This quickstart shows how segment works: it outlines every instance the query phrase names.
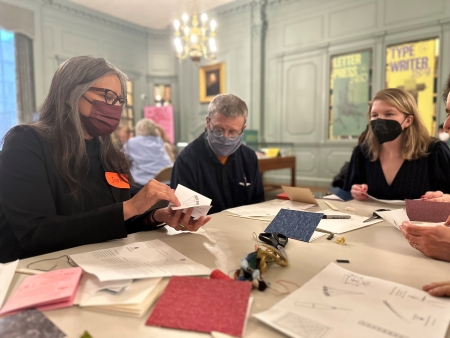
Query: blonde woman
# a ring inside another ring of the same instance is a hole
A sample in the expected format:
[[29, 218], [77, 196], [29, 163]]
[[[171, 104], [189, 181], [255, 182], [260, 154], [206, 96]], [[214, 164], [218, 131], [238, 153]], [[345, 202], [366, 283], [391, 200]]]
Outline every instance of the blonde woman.
[[450, 151], [446, 144], [430, 136], [419, 114], [415, 100], [411, 94], [401, 89], [389, 88], [378, 92], [369, 105], [368, 115], [370, 120], [368, 133], [364, 142], [353, 151], [348, 174], [343, 188], [351, 193], [356, 200], [365, 200], [369, 195], [382, 199], [394, 200], [415, 199], [424, 197], [425, 192], [439, 190], [450, 193]]

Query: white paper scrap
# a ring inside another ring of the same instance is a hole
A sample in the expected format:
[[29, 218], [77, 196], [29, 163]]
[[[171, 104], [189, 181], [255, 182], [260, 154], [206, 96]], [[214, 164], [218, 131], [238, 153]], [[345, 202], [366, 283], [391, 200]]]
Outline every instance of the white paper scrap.
[[188, 208], [194, 208], [191, 216], [196, 220], [202, 216], [206, 216], [211, 207], [211, 202], [212, 200], [180, 184], [178, 184], [176, 189], [174, 193], [180, 202], [182, 204], [178, 207], [175, 207], [173, 203], [169, 203], [169, 207], [173, 210], [178, 210], [183, 209], [184, 214]]
[[4, 264], [0, 264], [0, 309], [2, 305], [9, 288], [11, 282], [18, 264], [18, 260], [12, 262]]

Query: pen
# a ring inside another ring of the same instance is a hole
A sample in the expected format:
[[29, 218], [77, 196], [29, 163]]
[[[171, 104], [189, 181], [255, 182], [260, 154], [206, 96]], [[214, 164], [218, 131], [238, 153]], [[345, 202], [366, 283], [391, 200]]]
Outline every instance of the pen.
[[32, 269], [24, 268], [16, 268], [16, 271], [14, 272], [19, 273], [33, 275], [41, 274], [45, 272], [45, 271], [36, 270]]
[[351, 215], [323, 215], [322, 219], [350, 219], [351, 217]]
[[243, 177], [245, 186], [248, 186], [246, 176], [244, 173]]

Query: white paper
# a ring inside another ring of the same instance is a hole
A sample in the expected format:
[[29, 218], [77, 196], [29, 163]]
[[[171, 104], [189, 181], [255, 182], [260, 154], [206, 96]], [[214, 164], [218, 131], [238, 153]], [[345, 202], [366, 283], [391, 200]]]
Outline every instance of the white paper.
[[262, 203], [242, 206], [234, 208], [226, 209], [226, 211], [230, 212], [237, 215], [245, 217], [256, 217], [273, 216], [277, 215], [282, 208], [292, 210], [303, 211], [316, 205], [310, 204], [305, 203], [286, 200], [275, 199], [275, 200], [270, 201]]
[[432, 297], [426, 292], [404, 285], [355, 273], [345, 269], [331, 262], [327, 267], [300, 288], [266, 311], [253, 315], [258, 319], [291, 337], [337, 338], [346, 337], [362, 337], [367, 338], [398, 337], [420, 338], [427, 337], [444, 337], [446, 333], [450, 319], [450, 299]]
[[377, 211], [377, 214], [389, 223], [393, 225], [397, 228], [399, 229], [400, 225], [405, 221], [410, 222], [410, 221], [406, 213], [405, 209], [395, 209], [397, 210], [385, 211]]
[[1, 308], [4, 300], [9, 288], [10, 284], [12, 280], [18, 264], [18, 260], [9, 263], [1, 264], [0, 265], [0, 308]]
[[403, 200], [388, 200], [378, 199], [372, 196], [368, 195], [368, 198], [375, 201], [388, 204], [405, 205], [405, 201]]
[[161, 278], [150, 278], [146, 279], [141, 279], [133, 281], [123, 292], [116, 294], [103, 291], [98, 291], [88, 297], [84, 297], [79, 304], [81, 307], [96, 306], [121, 305], [125, 305], [140, 304], [145, 301], [148, 295], [157, 285], [161, 280]]
[[350, 231], [378, 223], [383, 221], [380, 219], [375, 219], [369, 222], [363, 222], [369, 218], [353, 214], [345, 213], [328, 209], [319, 212], [327, 215], [348, 215], [352, 217], [349, 219], [322, 219], [318, 224], [317, 228], [329, 231], [337, 234], [341, 234]]
[[94, 296], [98, 292], [102, 290], [116, 290], [116, 288], [122, 290], [127, 287], [130, 286], [133, 280], [132, 279], [128, 279], [112, 281], [107, 281], [101, 282], [95, 275], [87, 273], [83, 273], [77, 293], [76, 298], [75, 296], [74, 304], [79, 304]]
[[202, 216], [206, 216], [211, 207], [211, 202], [212, 200], [192, 190], [187, 188], [180, 184], [178, 184], [176, 189], [174, 193], [180, 202], [182, 204], [178, 207], [175, 207], [172, 203], [168, 203], [172, 210], [178, 210], [183, 209], [184, 214], [188, 208], [195, 208], [190, 216], [196, 220]]
[[321, 198], [323, 199], [334, 200], [343, 201], [343, 199], [334, 194], [329, 194], [331, 195], [326, 195]]
[[310, 242], [314, 241], [315, 240], [324, 236], [328, 236], [330, 234], [316, 231], [314, 231], [309, 241]]
[[138, 242], [123, 246], [89, 252], [72, 255], [69, 256], [86, 272], [96, 275], [100, 281], [147, 278], [164, 277], [168, 277], [173, 275], [184, 276], [209, 275], [211, 270], [205, 266], [191, 260], [163, 242], [159, 240], [151, 240], [153, 241]]

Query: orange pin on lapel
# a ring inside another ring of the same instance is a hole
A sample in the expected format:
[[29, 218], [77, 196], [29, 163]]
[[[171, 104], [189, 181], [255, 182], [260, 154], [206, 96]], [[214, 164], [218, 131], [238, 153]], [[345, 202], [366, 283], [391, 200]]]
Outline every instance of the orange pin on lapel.
[[120, 176], [119, 175], [118, 173], [110, 172], [105, 172], [105, 176], [108, 183], [112, 186], [116, 188], [130, 188], [130, 186], [128, 182], [126, 177], [124, 175]]

